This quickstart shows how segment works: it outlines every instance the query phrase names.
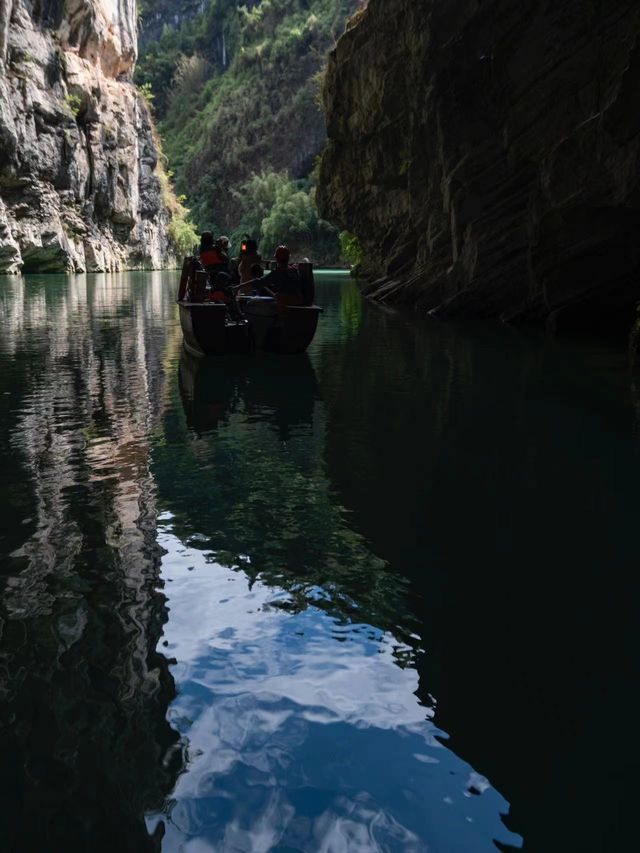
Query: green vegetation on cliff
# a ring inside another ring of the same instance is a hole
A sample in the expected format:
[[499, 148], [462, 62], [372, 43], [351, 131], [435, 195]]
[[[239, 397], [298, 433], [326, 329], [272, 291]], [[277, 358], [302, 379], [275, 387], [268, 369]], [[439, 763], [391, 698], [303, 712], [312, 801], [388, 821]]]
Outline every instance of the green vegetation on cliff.
[[284, 238], [294, 250], [326, 262], [336, 260], [341, 249], [336, 230], [317, 216], [312, 173], [326, 135], [318, 94], [325, 56], [344, 29], [347, 18], [360, 5], [358, 0], [212, 0], [197, 4], [190, 0], [169, 4], [166, 0], [143, 0], [142, 7], [142, 48], [137, 70], [137, 83], [154, 94], [154, 107], [178, 194], [186, 196], [196, 226], [238, 235], [246, 231], [259, 238], [265, 253]]

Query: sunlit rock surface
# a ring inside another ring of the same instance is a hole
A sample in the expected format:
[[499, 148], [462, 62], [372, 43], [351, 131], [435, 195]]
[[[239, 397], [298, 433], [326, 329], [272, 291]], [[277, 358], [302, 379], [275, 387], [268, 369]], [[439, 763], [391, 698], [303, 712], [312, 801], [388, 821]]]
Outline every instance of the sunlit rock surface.
[[0, 272], [33, 271], [112, 271], [125, 268], [159, 267], [168, 262], [167, 216], [155, 170], [158, 156], [147, 108], [131, 81], [137, 51], [136, 0], [60, 0], [32, 3], [27, 0], [0, 0]]
[[445, 315], [501, 316], [506, 319], [549, 318], [557, 325], [628, 315], [640, 295], [640, 6], [630, 0], [605, 0], [597, 4], [568, 0], [557, 3], [452, 0], [448, 3], [407, 0], [373, 0], [340, 41], [330, 60], [325, 91], [329, 140], [322, 164], [319, 198], [322, 214], [357, 234], [363, 244], [370, 294], [381, 300], [410, 304]]

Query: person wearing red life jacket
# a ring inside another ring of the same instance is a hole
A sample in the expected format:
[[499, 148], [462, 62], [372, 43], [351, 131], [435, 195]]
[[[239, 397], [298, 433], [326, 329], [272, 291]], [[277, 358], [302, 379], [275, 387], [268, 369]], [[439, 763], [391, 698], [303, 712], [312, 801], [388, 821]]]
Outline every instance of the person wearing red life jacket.
[[200, 252], [200, 262], [205, 269], [210, 273], [223, 272], [228, 272], [229, 266], [228, 248], [229, 244], [229, 240], [225, 237], [221, 237], [214, 241], [212, 232], [206, 231], [201, 235]]

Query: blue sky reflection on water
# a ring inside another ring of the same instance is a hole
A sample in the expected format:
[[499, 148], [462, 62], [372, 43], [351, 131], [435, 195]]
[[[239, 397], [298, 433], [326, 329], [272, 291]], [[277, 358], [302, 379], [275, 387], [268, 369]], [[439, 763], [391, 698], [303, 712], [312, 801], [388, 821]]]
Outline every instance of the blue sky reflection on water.
[[277, 606], [288, 598], [287, 592], [257, 580], [252, 586], [246, 574], [217, 564], [210, 553], [185, 546], [172, 532], [171, 514], [165, 513], [159, 521], [159, 543], [166, 551], [161, 570], [170, 611], [161, 651], [176, 662], [171, 669], [179, 693], [169, 709], [169, 721], [186, 742], [187, 760], [164, 815], [148, 816], [150, 830], [163, 818], [167, 824], [162, 850], [206, 851], [215, 850], [385, 850], [495, 851], [494, 839], [520, 848], [520, 838], [506, 830], [501, 817], [509, 811], [507, 802], [488, 782], [438, 740], [444, 738], [414, 694], [419, 682], [416, 669], [397, 664], [398, 641], [392, 635], [365, 624], [346, 624], [313, 605], [293, 614]]

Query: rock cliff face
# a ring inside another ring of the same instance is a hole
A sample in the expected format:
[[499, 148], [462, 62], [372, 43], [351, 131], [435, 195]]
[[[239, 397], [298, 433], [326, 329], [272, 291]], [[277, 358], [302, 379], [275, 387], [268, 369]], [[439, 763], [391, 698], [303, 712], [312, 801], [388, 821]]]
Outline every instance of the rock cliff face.
[[364, 271], [373, 282], [365, 288], [374, 298], [415, 305], [445, 315], [501, 316], [506, 319], [550, 318], [557, 324], [573, 325], [628, 314], [640, 297], [640, 5], [634, 0], [569, 0], [551, 4], [535, 0], [451, 0], [447, 3], [409, 0], [373, 0], [345, 34], [331, 56], [324, 93], [330, 139], [322, 162], [319, 201], [324, 215], [359, 236], [365, 255]]
[[126, 268], [159, 267], [169, 261], [168, 220], [155, 170], [158, 158], [148, 111], [130, 79], [137, 53], [136, 0], [0, 0], [0, 272], [35, 271], [112, 271]]

